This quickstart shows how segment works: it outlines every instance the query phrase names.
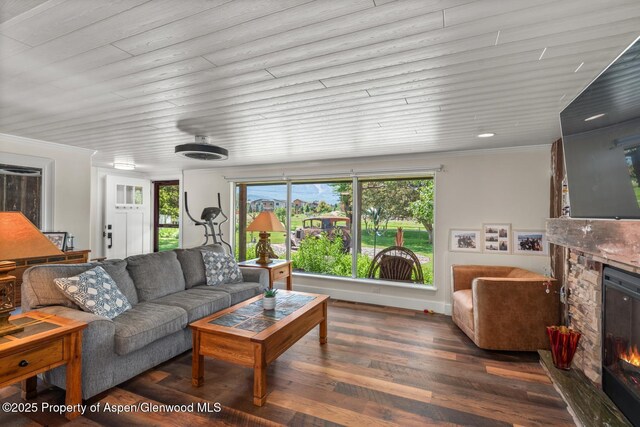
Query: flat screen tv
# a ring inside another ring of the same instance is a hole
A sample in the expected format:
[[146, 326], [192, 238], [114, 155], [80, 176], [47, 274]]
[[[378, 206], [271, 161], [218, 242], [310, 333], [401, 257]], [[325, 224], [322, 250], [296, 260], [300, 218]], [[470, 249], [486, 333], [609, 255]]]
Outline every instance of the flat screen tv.
[[640, 219], [640, 37], [627, 49], [560, 113], [570, 205], [571, 217], [584, 218]]

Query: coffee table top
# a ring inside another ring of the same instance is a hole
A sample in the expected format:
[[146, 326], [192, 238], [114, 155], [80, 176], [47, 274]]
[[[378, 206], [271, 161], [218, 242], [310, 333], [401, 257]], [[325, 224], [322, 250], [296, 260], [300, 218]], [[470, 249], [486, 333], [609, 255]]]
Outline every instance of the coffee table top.
[[259, 295], [250, 299], [213, 314], [190, 324], [193, 329], [215, 333], [221, 333], [247, 337], [254, 341], [261, 341], [322, 303], [330, 297], [326, 295], [314, 294], [294, 291], [278, 290], [275, 310], [263, 310], [263, 295]]

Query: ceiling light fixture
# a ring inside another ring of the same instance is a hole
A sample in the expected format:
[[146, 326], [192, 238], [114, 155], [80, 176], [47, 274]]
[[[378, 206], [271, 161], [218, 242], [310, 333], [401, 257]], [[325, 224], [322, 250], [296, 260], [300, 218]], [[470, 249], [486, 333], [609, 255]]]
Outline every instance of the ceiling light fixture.
[[477, 137], [482, 138], [487, 138], [495, 136], [495, 133], [489, 132], [485, 133], [482, 133], [477, 135]]
[[221, 147], [210, 144], [210, 138], [207, 136], [195, 136], [195, 143], [190, 143], [179, 145], [175, 147], [175, 153], [184, 157], [192, 159], [212, 161], [210, 160], [226, 160], [228, 157], [228, 151]]
[[114, 168], [120, 170], [134, 170], [136, 166], [135, 165], [134, 163], [120, 162], [114, 162], [113, 165]]
[[589, 117], [583, 120], [585, 121], [585, 122], [594, 120], [602, 117], [605, 116], [606, 113], [601, 113]]

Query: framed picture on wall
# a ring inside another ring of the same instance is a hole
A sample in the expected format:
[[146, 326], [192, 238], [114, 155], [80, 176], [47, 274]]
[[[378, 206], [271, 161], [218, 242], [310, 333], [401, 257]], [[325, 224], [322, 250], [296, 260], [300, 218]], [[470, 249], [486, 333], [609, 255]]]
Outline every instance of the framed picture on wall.
[[67, 232], [42, 232], [59, 250], [64, 251], [66, 250]]
[[480, 230], [458, 229], [450, 229], [450, 251], [469, 252], [481, 252], [481, 247]]
[[544, 230], [513, 230], [513, 250], [514, 254], [548, 255], [548, 244], [545, 232]]
[[511, 253], [511, 224], [497, 223], [489, 223], [483, 225], [483, 240], [482, 249], [484, 252], [501, 254], [507, 254]]

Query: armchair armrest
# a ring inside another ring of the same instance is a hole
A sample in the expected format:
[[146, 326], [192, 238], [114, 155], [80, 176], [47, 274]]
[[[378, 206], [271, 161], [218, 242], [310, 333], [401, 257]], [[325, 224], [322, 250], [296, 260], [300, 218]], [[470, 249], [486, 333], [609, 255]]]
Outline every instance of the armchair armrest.
[[513, 267], [480, 265], [451, 265], [452, 275], [453, 292], [461, 290], [471, 289], [473, 280], [479, 277], [506, 277], [513, 269]]
[[560, 317], [560, 302], [557, 282], [553, 278], [547, 294], [545, 283], [547, 279], [527, 278], [483, 278], [474, 279], [472, 286], [472, 294], [474, 310], [474, 329], [477, 345], [483, 348], [492, 349], [527, 350], [531, 351], [542, 348], [548, 348], [549, 344], [546, 334], [546, 326], [558, 324]]

